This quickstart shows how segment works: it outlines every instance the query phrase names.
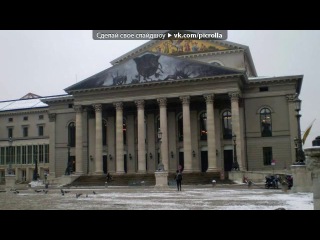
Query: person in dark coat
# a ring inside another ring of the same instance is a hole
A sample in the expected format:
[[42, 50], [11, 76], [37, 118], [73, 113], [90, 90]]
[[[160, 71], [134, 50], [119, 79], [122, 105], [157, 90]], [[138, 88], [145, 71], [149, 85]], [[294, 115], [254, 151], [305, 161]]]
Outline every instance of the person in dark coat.
[[177, 185], [178, 192], [179, 191], [181, 191], [182, 177], [182, 173], [178, 170], [176, 170], [176, 174], [175, 178]]

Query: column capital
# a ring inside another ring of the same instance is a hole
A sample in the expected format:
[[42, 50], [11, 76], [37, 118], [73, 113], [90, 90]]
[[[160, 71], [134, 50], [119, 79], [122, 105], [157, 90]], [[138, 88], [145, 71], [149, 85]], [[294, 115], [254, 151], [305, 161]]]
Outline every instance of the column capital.
[[296, 94], [288, 94], [287, 96], [286, 94], [287, 101], [290, 102], [294, 102], [296, 100], [297, 96]]
[[144, 107], [145, 101], [143, 100], [139, 100], [135, 101], [135, 103], [138, 109], [144, 109]]
[[209, 103], [213, 103], [214, 101], [214, 94], [206, 94], [202, 96], [204, 97], [206, 102]]
[[181, 96], [180, 99], [183, 105], [191, 103], [190, 102], [190, 96]]
[[237, 91], [238, 92], [229, 92], [228, 94], [232, 102], [233, 101], [238, 101], [241, 96], [241, 93]]
[[97, 112], [101, 112], [102, 108], [102, 104], [95, 104], [91, 106], [95, 107], [94, 108], [96, 113]]
[[167, 99], [165, 98], [161, 98], [157, 99], [157, 101], [160, 107], [165, 107], [167, 104]]
[[118, 110], [123, 110], [123, 102], [115, 102], [117, 103], [113, 103], [113, 104], [117, 111]]
[[51, 122], [55, 122], [56, 120], [56, 113], [50, 113], [49, 116], [49, 121]]
[[73, 109], [74, 107], [74, 109], [77, 113], [81, 113], [83, 110], [82, 106], [80, 105], [74, 105]]

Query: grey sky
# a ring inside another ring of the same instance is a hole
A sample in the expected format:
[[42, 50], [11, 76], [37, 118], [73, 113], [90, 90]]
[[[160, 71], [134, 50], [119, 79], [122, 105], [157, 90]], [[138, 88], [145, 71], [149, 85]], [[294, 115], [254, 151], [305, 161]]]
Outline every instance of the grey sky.
[[[115, 41], [109, 40], [92, 40], [92, 31], [0, 31], [0, 101], [6, 100], [17, 99], [30, 92], [43, 96], [61, 94], [65, 93], [63, 89], [111, 66], [110, 61], [146, 42], [130, 40]], [[316, 99], [320, 90], [320, 85], [318, 81], [320, 66], [320, 31], [249, 31], [229, 31], [227, 40], [249, 46], [259, 76], [278, 76], [303, 74], [304, 76], [300, 98], [302, 99], [301, 124], [302, 132], [306, 129], [313, 119], [317, 119], [306, 142], [305, 147], [311, 146], [311, 141], [320, 134], [320, 114]]]

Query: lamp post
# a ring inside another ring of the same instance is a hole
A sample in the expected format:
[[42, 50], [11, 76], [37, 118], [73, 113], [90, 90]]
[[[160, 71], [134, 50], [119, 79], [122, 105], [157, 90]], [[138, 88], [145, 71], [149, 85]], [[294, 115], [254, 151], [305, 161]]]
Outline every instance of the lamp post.
[[295, 143], [297, 147], [296, 164], [303, 165], [305, 164], [305, 155], [302, 146], [301, 131], [300, 122], [301, 114], [299, 114], [299, 112], [301, 109], [301, 100], [297, 98], [295, 101], [295, 111], [297, 112], [296, 117], [297, 117], [298, 131], [298, 138], [295, 139]]
[[233, 146], [234, 150], [233, 159], [232, 170], [240, 170], [239, 167], [239, 165], [237, 161], [237, 157], [236, 146], [236, 137], [235, 133], [232, 137], [233, 142]]
[[161, 142], [162, 137], [162, 133], [160, 127], [158, 130], [159, 150], [160, 148], [159, 155], [159, 163], [157, 169], [159, 171], [164, 171], [164, 166], [162, 162], [161, 146], [162, 140]]
[[12, 151], [12, 145], [13, 141], [11, 136], [8, 141], [9, 145], [9, 162], [8, 171], [8, 175], [13, 175], [12, 172], [13, 174], [12, 165], [12, 154], [13, 156]]

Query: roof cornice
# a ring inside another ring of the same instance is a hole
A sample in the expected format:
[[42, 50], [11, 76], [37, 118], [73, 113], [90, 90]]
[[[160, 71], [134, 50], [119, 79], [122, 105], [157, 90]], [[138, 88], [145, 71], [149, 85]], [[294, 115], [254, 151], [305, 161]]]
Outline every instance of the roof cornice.
[[67, 95], [62, 97], [61, 96], [44, 99], [41, 99], [41, 101], [47, 104], [50, 103], [57, 103], [68, 102], [72, 102], [74, 99], [75, 98], [71, 95]]
[[185, 83], [189, 83], [203, 80], [214, 79], [222, 79], [240, 77], [241, 77], [245, 76], [241, 73], [238, 74], [220, 75], [216, 76], [197, 78], [187, 79], [171, 80], [163, 81], [159, 81], [155, 82], [153, 81], [142, 83], [133, 84], [121, 85], [105, 87], [94, 88], [82, 89], [70, 91], [71, 94], [88, 93], [99, 92], [103, 92], [112, 91], [120, 89], [139, 88], [143, 87], [143, 88], [152, 86], [156, 86], [163, 85], [161, 86], [168, 85], [179, 85]]
[[28, 109], [18, 110], [20, 109], [11, 110], [0, 112], [1, 117], [2, 116], [15, 115], [27, 114], [40, 113], [44, 113], [48, 111], [48, 107], [44, 107], [42, 108], [38, 108]]

